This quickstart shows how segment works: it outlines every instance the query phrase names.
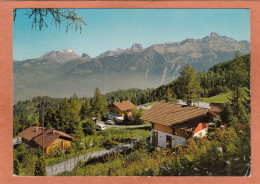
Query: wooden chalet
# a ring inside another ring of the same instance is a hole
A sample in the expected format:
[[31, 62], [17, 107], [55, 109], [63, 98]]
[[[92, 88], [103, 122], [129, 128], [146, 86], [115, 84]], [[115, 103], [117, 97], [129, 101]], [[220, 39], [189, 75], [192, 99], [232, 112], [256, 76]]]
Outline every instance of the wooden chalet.
[[108, 119], [112, 119], [111, 120], [115, 119], [119, 117], [124, 117], [126, 113], [128, 116], [132, 116], [132, 110], [137, 107], [132, 103], [129, 101], [123, 101], [121, 102], [116, 102], [108, 106], [109, 110]]
[[34, 138], [40, 135], [41, 133], [42, 135], [42, 127], [38, 127], [32, 126], [28, 128], [19, 133], [18, 135], [22, 137], [22, 142], [26, 143], [26, 144], [30, 145], [33, 140], [33, 138]]
[[221, 114], [223, 106], [223, 103], [210, 103], [209, 106], [210, 106], [210, 110], [216, 114], [219, 115]]
[[[65, 149], [70, 147], [71, 146], [71, 142], [74, 138], [71, 136], [63, 132], [52, 129], [47, 129], [49, 130], [44, 131], [44, 137], [43, 136], [42, 138], [43, 134], [42, 127], [37, 127], [33, 126], [24, 130], [18, 134], [18, 135], [22, 137], [22, 141], [29, 145], [30, 146], [34, 147], [37, 146], [44, 147], [46, 155], [47, 154], [53, 153], [56, 149]], [[44, 146], [42, 142], [42, 141], [43, 139], [44, 138]]]
[[215, 113], [206, 108], [202, 108], [198, 107], [183, 105], [176, 104], [164, 102], [158, 102], [140, 118], [143, 120], [148, 121], [152, 124], [152, 129], [150, 143], [154, 146], [165, 147], [167, 146], [171, 148], [175, 145], [179, 144], [186, 145], [187, 143], [187, 139], [191, 137], [201, 138], [207, 134], [208, 127], [210, 122], [213, 122], [213, 118], [220, 118]]

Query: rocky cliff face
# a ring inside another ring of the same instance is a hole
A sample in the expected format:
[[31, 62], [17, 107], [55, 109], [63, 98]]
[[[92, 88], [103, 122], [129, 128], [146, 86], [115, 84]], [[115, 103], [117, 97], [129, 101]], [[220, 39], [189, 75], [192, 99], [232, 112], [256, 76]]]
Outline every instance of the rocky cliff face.
[[[81, 57], [69, 49], [61, 51], [53, 51], [46, 54], [39, 58], [22, 61], [14, 61], [14, 90], [17, 95], [21, 89], [26, 90], [38, 91], [33, 84], [38, 84], [40, 79], [45, 84], [46, 88], [57, 87], [57, 83], [63, 88], [65, 86], [71, 87], [68, 84], [76, 85], [73, 92], [77, 92], [78, 88], [76, 84], [81, 84], [85, 86], [83, 92], [93, 88], [103, 86], [106, 91], [118, 89], [120, 86], [111, 87], [111, 83], [121, 84], [121, 89], [126, 82], [126, 87], [155, 87], [171, 81], [177, 77], [183, 66], [189, 63], [194, 67], [196, 71], [205, 71], [210, 67], [216, 64], [230, 60], [234, 58], [237, 51], [242, 55], [250, 53], [250, 43], [246, 41], [237, 41], [231, 38], [225, 36], [221, 36], [216, 33], [210, 33], [212, 34], [201, 39], [186, 39], [180, 42], [169, 42], [161, 44], [156, 44], [144, 49], [141, 44], [136, 43], [127, 49], [117, 49], [114, 51], [108, 51], [101, 54], [95, 58], [91, 58], [88, 54], [83, 53]], [[51, 87], [49, 86], [50, 81], [55, 84]], [[60, 92], [55, 89], [57, 96]], [[128, 76], [125, 80], [123, 76]], [[66, 92], [65, 88], [62, 93]], [[134, 82], [131, 78], [135, 78]]]
[[[205, 71], [211, 66], [234, 58], [236, 52], [238, 52], [242, 55], [250, 52], [250, 43], [246, 41], [241, 41], [239, 42], [231, 38], [224, 36], [220, 36], [216, 33], [211, 33], [211, 35], [200, 39], [189, 39], [179, 42], [171, 42], [153, 45], [145, 49], [139, 44], [134, 44], [131, 48], [124, 50], [108, 51], [91, 60], [94, 62], [84, 63], [77, 66], [71, 71], [66, 74], [72, 73], [76, 74], [75, 70], [79, 70], [80, 68], [81, 74], [85, 73], [81, 71], [86, 70], [88, 74], [97, 72], [108, 73], [114, 72], [121, 73], [132, 72], [146, 75], [144, 76], [155, 75], [161, 75], [163, 79], [172, 79], [178, 76], [179, 72], [186, 63], [190, 63], [194, 67], [196, 71]], [[150, 74], [146, 74], [148, 70]], [[166, 81], [168, 80], [161, 80]]]
[[70, 49], [64, 49], [66, 50], [58, 51], [52, 51], [48, 53], [45, 54], [38, 59], [44, 60], [42, 59], [46, 60], [53, 61], [60, 63], [65, 63], [72, 60], [81, 57], [79, 56], [74, 52]]
[[123, 54], [129, 54], [137, 52], [139, 52], [143, 51], [143, 48], [141, 44], [136, 43], [131, 46], [133, 47], [123, 50], [125, 49], [121, 49], [119, 48], [114, 51], [110, 51], [110, 50], [103, 53], [96, 57], [95, 59], [105, 58], [106, 57], [113, 56], [117, 56]]

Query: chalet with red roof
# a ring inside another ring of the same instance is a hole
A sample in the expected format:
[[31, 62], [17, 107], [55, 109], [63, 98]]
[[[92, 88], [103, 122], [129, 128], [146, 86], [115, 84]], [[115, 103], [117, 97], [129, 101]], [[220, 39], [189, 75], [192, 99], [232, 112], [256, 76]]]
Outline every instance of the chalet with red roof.
[[210, 123], [214, 121], [214, 117], [215, 118], [219, 119], [219, 116], [207, 108], [203, 108], [185, 105], [176, 104], [164, 102], [158, 102], [140, 118], [143, 120], [148, 121], [152, 124], [152, 129], [150, 142], [153, 146], [166, 147], [172, 148], [174, 146], [178, 144], [187, 145], [187, 139], [191, 137], [200, 138], [206, 135], [208, 131], [208, 127]]
[[18, 134], [18, 135], [22, 137], [22, 141], [29, 145], [30, 146], [34, 147], [37, 146], [44, 147], [46, 155], [47, 154], [49, 154], [55, 152], [56, 149], [65, 149], [70, 147], [71, 146], [71, 142], [74, 138], [71, 136], [63, 132], [52, 129], [45, 130], [43, 135], [43, 129], [42, 127], [37, 127], [33, 126], [24, 130]]
[[132, 103], [130, 102], [132, 101], [123, 101], [121, 102], [116, 102], [112, 104], [109, 107], [108, 105], [109, 110], [108, 119], [113, 120], [123, 120], [126, 113], [128, 116], [132, 116], [132, 110], [137, 107]]

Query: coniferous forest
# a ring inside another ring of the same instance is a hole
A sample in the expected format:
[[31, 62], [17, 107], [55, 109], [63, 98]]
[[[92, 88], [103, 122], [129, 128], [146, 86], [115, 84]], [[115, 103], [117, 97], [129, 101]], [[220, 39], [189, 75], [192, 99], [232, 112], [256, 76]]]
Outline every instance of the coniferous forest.
[[[68, 150], [68, 156], [84, 149], [80, 147], [81, 140], [89, 141], [104, 148], [106, 145], [112, 146], [131, 138], [132, 135], [141, 133], [133, 131], [132, 133], [122, 132], [125, 137], [119, 135], [113, 131], [109, 131], [105, 136], [105, 133], [96, 132], [93, 117], [99, 120], [105, 120], [108, 111], [107, 106], [115, 102], [129, 100], [137, 106], [148, 103], [158, 101], [176, 102], [177, 99], [187, 100], [191, 98], [198, 101], [203, 98], [212, 97], [221, 94], [230, 93], [228, 103], [223, 104], [223, 110], [220, 116], [222, 121], [211, 128], [208, 136], [199, 140], [189, 139], [187, 147], [180, 146], [176, 146], [173, 153], [166, 149], [151, 149], [148, 144], [149, 138], [149, 127], [147, 136], [141, 141], [128, 153], [110, 155], [98, 160], [93, 160], [92, 163], [78, 163], [78, 166], [72, 172], [60, 174], [63, 175], [111, 175], [115, 176], [119, 175], [162, 176], [240, 176], [249, 175], [250, 170], [251, 156], [250, 135], [251, 137], [250, 108], [250, 54], [242, 56], [237, 55], [235, 59], [218, 64], [208, 69], [208, 71], [196, 73], [194, 69], [188, 64], [182, 70], [179, 77], [167, 84], [154, 88], [145, 90], [133, 88], [126, 90], [119, 90], [110, 92], [103, 94], [97, 87], [92, 98], [78, 98], [75, 93], [69, 98], [35, 97], [32, 99], [24, 101], [20, 101], [13, 106], [13, 136], [16, 137], [18, 133], [30, 126], [40, 126], [44, 125], [47, 129], [53, 128], [76, 137], [73, 150]], [[39, 150], [35, 149], [25, 149], [23, 145], [19, 145], [14, 151], [14, 172], [19, 176], [22, 172], [26, 175], [46, 175], [46, 171], [40, 169], [32, 170], [38, 167], [44, 167], [45, 163], [43, 158], [36, 159], [41, 155]], [[56, 162], [58, 158], [65, 159], [64, 153], [55, 153], [56, 155], [47, 157], [47, 165]], [[139, 121], [140, 116], [145, 112], [136, 109], [133, 113], [133, 122], [144, 123]], [[94, 140], [89, 140], [89, 136], [95, 136]], [[27, 158], [29, 157], [33, 158], [29, 161]]]

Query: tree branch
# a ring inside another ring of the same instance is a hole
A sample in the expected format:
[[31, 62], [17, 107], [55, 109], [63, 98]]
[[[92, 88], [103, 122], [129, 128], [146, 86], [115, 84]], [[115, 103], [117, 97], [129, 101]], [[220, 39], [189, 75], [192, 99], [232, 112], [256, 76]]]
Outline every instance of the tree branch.
[[[48, 28], [48, 23], [47, 25], [46, 19], [49, 15], [53, 18], [52, 19], [51, 25], [55, 24], [55, 26], [59, 25], [59, 29], [62, 22], [66, 22], [66, 33], [68, 32], [69, 28], [75, 29], [75, 33], [79, 29], [81, 34], [82, 30], [82, 25], [86, 26], [87, 25], [83, 19], [83, 17], [78, 17], [75, 11], [75, 9], [71, 10], [62, 10], [57, 8], [53, 9], [54, 8], [44, 9], [40, 9], [34, 8], [36, 9], [27, 9], [27, 12], [24, 14], [28, 16], [28, 19], [31, 19], [33, 16], [32, 27], [33, 28], [41, 30], [44, 26]], [[13, 12], [13, 21], [15, 22], [17, 15], [17, 10], [20, 10], [18, 9], [14, 9]]]

